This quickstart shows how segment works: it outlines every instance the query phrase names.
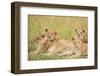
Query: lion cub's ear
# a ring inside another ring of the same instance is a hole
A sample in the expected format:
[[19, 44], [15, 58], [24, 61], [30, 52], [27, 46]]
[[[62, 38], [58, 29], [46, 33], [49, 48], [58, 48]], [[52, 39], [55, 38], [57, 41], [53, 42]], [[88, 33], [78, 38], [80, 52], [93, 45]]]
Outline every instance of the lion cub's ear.
[[57, 35], [58, 33], [54, 31], [54, 34]]
[[77, 32], [77, 28], [75, 28], [75, 32]]
[[48, 28], [45, 28], [45, 32], [48, 32]]
[[72, 42], [74, 40], [73, 36], [72, 38]]

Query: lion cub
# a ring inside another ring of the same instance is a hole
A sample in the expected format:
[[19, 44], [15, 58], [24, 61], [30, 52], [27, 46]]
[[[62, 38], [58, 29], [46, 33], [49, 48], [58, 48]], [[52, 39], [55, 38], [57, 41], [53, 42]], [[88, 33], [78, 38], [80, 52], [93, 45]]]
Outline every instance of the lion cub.
[[63, 39], [58, 39], [60, 40], [57, 40], [53, 42], [52, 43], [51, 47], [50, 45], [48, 49], [48, 54], [51, 55], [55, 55], [64, 56], [62, 55], [66, 56], [65, 55], [69, 56], [73, 54], [73, 52], [72, 52], [74, 47], [73, 43], [67, 40]]
[[59, 55], [71, 55], [72, 54], [71, 50], [72, 50], [74, 46], [72, 42], [64, 39], [60, 39], [57, 32], [50, 30], [46, 28], [45, 31], [46, 36], [48, 40], [47, 42], [51, 43], [50, 44], [47, 51], [48, 55], [56, 55], [54, 54]]
[[47, 52], [47, 51], [49, 47], [55, 39], [56, 41], [57, 39], [57, 33], [54, 31], [52, 31], [47, 28], [45, 28], [43, 32], [38, 34], [35, 39], [36, 44], [37, 48], [37, 49], [36, 53], [43, 52]]
[[47, 38], [45, 34], [43, 33], [39, 33], [34, 40], [36, 44], [37, 48], [36, 53], [38, 53], [42, 51], [46, 48], [45, 45], [47, 41]]
[[75, 29], [75, 35], [72, 39], [74, 45], [77, 50], [75, 52], [77, 57], [80, 56], [87, 56], [87, 40], [85, 36], [85, 32], [86, 33], [84, 30], [80, 29]]

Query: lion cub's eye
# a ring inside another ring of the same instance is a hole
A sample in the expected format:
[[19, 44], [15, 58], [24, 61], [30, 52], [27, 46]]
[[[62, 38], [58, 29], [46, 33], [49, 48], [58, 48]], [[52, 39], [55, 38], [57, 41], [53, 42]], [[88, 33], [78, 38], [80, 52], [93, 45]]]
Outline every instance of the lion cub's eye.
[[44, 36], [46, 35], [42, 35], [42, 38], [46, 37]]
[[85, 33], [85, 30], [83, 30], [83, 33]]

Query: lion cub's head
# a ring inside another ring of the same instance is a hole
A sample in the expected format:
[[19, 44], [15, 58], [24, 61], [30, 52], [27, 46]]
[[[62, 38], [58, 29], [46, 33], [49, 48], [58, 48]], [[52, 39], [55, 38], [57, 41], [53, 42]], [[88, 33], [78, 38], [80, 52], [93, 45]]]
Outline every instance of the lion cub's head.
[[57, 33], [54, 31], [47, 28], [45, 28], [43, 32], [37, 34], [34, 40], [38, 45], [43, 45], [45, 43], [52, 42], [56, 40], [57, 38]]
[[45, 34], [48, 39], [48, 41], [52, 42], [53, 41], [57, 39], [58, 37], [58, 36], [57, 32], [54, 31], [47, 28], [45, 28]]
[[82, 41], [85, 43], [87, 43], [88, 42], [87, 33], [84, 29], [77, 28], [76, 30], [75, 28], [75, 36], [76, 36]]
[[82, 43], [87, 43], [87, 39], [88, 41], [87, 37], [86, 32], [84, 29], [76, 28], [75, 31], [74, 38], [73, 36], [72, 41], [76, 48], [80, 48]]
[[45, 34], [46, 33], [39, 33], [35, 38], [35, 40], [34, 40], [37, 44], [38, 45], [43, 45], [45, 42], [46, 44], [47, 38]]

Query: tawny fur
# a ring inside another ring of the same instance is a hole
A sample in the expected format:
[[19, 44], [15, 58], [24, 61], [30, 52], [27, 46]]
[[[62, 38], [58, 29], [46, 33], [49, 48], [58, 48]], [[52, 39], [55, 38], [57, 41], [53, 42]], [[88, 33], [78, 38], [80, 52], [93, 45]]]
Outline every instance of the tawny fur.
[[72, 37], [72, 41], [71, 41], [64, 39], [60, 39], [57, 32], [54, 31], [47, 28], [45, 28], [43, 33], [41, 33], [36, 36], [36, 40], [35, 40], [37, 45], [37, 49], [36, 53], [40, 53], [42, 51], [43, 52], [44, 50], [45, 54], [47, 51], [47, 55], [57, 55], [64, 56], [62, 55], [71, 56], [73, 59], [74, 57], [87, 56], [87, 40], [85, 36], [85, 31], [81, 29], [75, 29], [75, 34], [73, 38]]

